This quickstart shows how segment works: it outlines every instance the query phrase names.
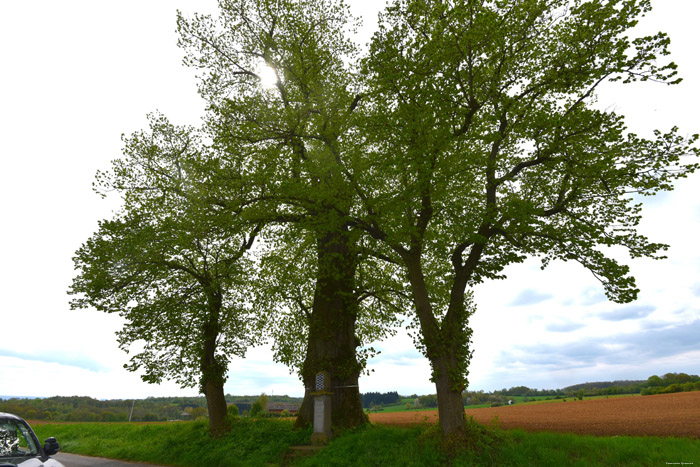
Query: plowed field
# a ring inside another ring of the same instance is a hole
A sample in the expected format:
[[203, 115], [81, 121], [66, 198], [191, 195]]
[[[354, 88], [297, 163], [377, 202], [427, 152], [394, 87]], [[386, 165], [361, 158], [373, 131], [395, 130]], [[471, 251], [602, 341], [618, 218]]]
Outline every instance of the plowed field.
[[[491, 408], [467, 409], [466, 414], [482, 424], [488, 424], [497, 417], [499, 426], [505, 429], [519, 428], [531, 431], [551, 431], [610, 436], [627, 435], [678, 436], [700, 438], [700, 391], [660, 395], [574, 401], [516, 405]], [[375, 413], [370, 415], [370, 420], [375, 423], [394, 425], [406, 425], [427, 422], [438, 423], [438, 411], [427, 411], [384, 413]]]

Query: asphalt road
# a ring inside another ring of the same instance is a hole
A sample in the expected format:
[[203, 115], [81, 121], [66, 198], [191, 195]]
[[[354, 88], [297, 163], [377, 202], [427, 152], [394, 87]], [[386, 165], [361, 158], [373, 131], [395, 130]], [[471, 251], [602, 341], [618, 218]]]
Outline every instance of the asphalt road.
[[83, 456], [65, 453], [59, 453], [52, 456], [51, 457], [59, 461], [65, 465], [65, 467], [129, 467], [140, 466], [161, 467], [153, 464], [130, 462], [104, 458]]

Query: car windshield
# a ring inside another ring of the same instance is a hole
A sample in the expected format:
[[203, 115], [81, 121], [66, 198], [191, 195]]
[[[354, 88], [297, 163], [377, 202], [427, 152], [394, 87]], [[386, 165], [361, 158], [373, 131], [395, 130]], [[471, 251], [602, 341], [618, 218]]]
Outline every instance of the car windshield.
[[34, 456], [38, 454], [38, 448], [27, 427], [23, 424], [14, 420], [0, 420], [0, 458], [7, 457], [30, 456]]

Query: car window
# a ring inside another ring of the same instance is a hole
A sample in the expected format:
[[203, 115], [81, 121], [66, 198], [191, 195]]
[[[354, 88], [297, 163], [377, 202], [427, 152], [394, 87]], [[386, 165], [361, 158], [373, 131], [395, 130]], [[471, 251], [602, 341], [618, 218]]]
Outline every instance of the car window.
[[11, 420], [0, 420], [0, 457], [12, 457], [38, 454], [38, 448], [28, 429], [24, 424]]

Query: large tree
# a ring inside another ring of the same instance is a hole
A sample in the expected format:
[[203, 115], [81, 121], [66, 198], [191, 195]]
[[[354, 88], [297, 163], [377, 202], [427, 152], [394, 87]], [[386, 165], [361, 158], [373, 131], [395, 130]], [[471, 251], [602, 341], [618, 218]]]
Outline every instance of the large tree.
[[79, 295], [70, 303], [73, 308], [92, 307], [108, 313], [117, 313], [126, 320], [123, 329], [118, 332], [119, 347], [128, 353], [136, 351], [125, 368], [131, 371], [143, 370], [142, 380], [157, 384], [164, 379], [173, 379], [184, 387], [198, 386], [207, 399], [211, 434], [218, 436], [230, 430], [223, 386], [227, 378], [228, 364], [233, 355], [243, 356], [249, 346], [259, 342], [266, 314], [254, 314], [249, 305], [250, 277], [253, 266], [247, 255], [261, 226], [249, 228], [228, 211], [217, 211], [201, 201], [208, 198], [209, 186], [201, 180], [213, 158], [203, 146], [192, 129], [174, 127], [162, 116], [152, 116], [150, 132], [139, 132], [125, 139], [124, 157], [115, 161], [111, 171], [100, 174], [97, 185], [99, 192], [118, 191], [124, 199], [123, 208], [111, 219], [100, 222], [98, 231], [77, 251], [74, 261], [78, 271], [69, 293]]
[[420, 347], [430, 360], [438, 397], [440, 423], [444, 434], [463, 432], [466, 428], [461, 395], [467, 384], [470, 332], [467, 321], [472, 309], [470, 289], [484, 280], [503, 279], [503, 268], [532, 256], [541, 258], [543, 267], [555, 260], [576, 261], [600, 279], [610, 300], [624, 303], [636, 298], [638, 290], [627, 266], [605, 247], [624, 247], [631, 257], [660, 257], [665, 245], [651, 242], [636, 230], [642, 212], [632, 193], [650, 194], [671, 189], [673, 180], [694, 170], [697, 166], [681, 159], [685, 155], [698, 155], [697, 136], [686, 139], [674, 128], [649, 140], [628, 131], [622, 116], [596, 106], [596, 90], [604, 81], [677, 83], [674, 64], [661, 62], [668, 53], [669, 38], [664, 34], [628, 39], [629, 31], [650, 7], [649, 0], [485, 0], [423, 1], [396, 0], [387, 10], [372, 41], [370, 57], [364, 63], [367, 96], [359, 104], [369, 116], [364, 123], [365, 152], [359, 152], [348, 175], [363, 208], [355, 220], [386, 250], [387, 260], [401, 265], [411, 286]]
[[[236, 158], [243, 152], [246, 156], [242, 169], [259, 188], [257, 194], [245, 196], [246, 219], [276, 225], [268, 243], [274, 246], [280, 238], [288, 239], [271, 250], [266, 266], [276, 269], [278, 278], [271, 275], [265, 290], [283, 291], [275, 308], [292, 311], [295, 318], [278, 327], [284, 340], [276, 347], [278, 359], [298, 365], [306, 391], [296, 426], [310, 425], [313, 416], [310, 395], [317, 371], [326, 370], [331, 374], [333, 424], [344, 428], [365, 423], [357, 381], [365, 362], [356, 350], [382, 333], [393, 319], [392, 313], [376, 313], [378, 303], [392, 302], [392, 295], [381, 285], [369, 286], [361, 277], [361, 262], [370, 258], [362, 249], [360, 230], [354, 229], [349, 217], [356, 200], [341, 163], [356, 146], [352, 136], [354, 112], [361, 97], [356, 91], [356, 74], [352, 72], [356, 54], [355, 47], [345, 36], [354, 25], [345, 4], [326, 0], [279, 1], [221, 0], [219, 18], [198, 15], [178, 19], [181, 46], [187, 51], [186, 64], [202, 69], [200, 92], [210, 105], [205, 124], [218, 151]], [[303, 268], [281, 262], [278, 258], [294, 258], [292, 251], [304, 255]], [[241, 202], [223, 195], [211, 202], [226, 207], [231, 200], [236, 207]], [[364, 320], [358, 329], [358, 316], [371, 312], [373, 318]], [[306, 352], [301, 362], [290, 349]], [[313, 287], [303, 284], [303, 280], [313, 280]], [[297, 346], [299, 339], [306, 339], [305, 345]]]

